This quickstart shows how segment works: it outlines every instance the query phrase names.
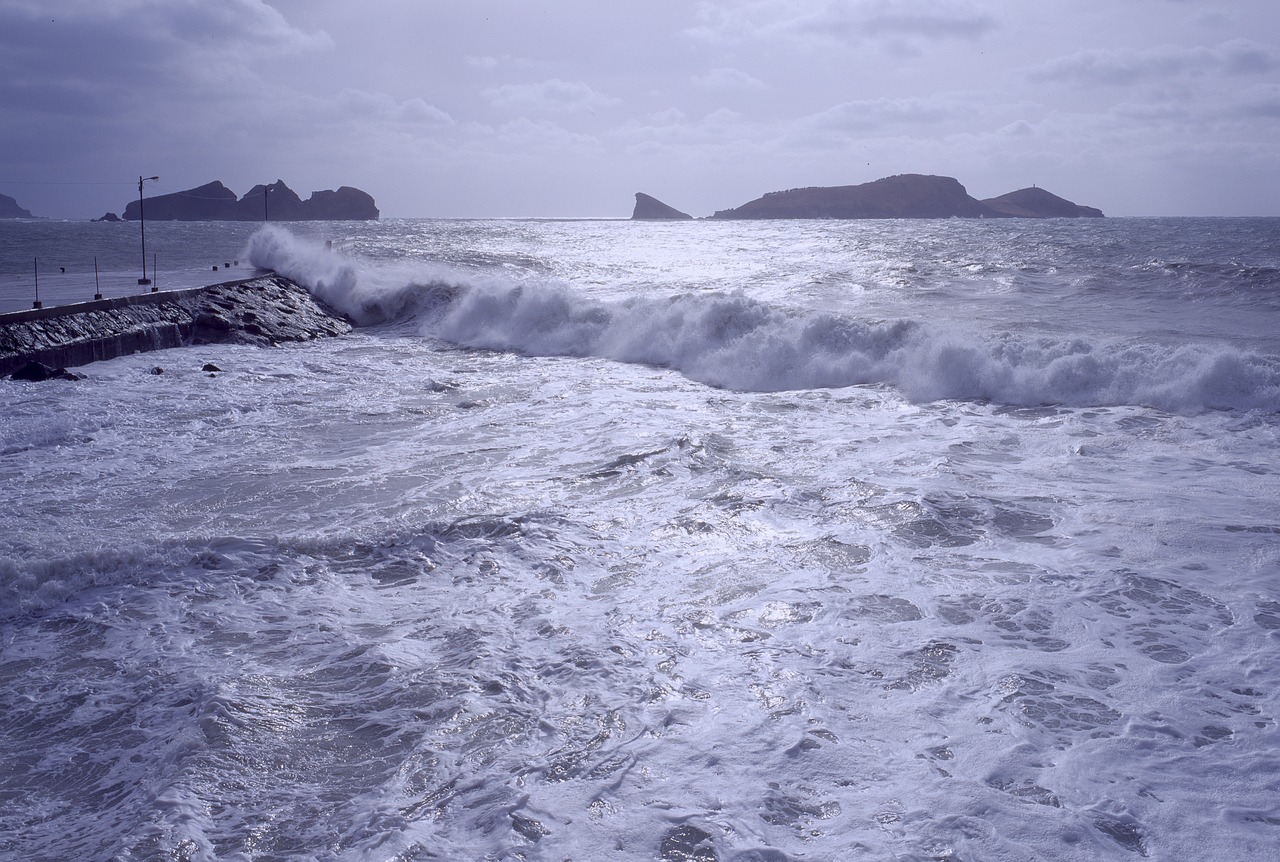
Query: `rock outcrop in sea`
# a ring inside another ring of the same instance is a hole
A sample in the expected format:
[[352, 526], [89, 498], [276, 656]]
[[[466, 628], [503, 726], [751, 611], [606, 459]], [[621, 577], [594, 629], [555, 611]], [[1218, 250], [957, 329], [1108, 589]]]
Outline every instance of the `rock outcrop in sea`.
[[0, 194], [0, 219], [26, 219], [35, 218], [31, 212], [19, 206], [15, 199], [6, 195]]
[[315, 299], [306, 289], [279, 275], [266, 275], [251, 279], [186, 290], [136, 295], [69, 306], [0, 314], [0, 375], [12, 374], [33, 362], [57, 370], [138, 352], [200, 344], [235, 343], [269, 346], [349, 333], [353, 325], [342, 315]]
[[692, 216], [678, 210], [651, 196], [644, 193], [636, 192], [635, 197], [635, 205], [632, 216], [632, 220], [692, 220]]
[[983, 200], [982, 203], [999, 214], [1008, 217], [1035, 218], [1101, 218], [1105, 216], [1100, 209], [1079, 205], [1035, 186], [1008, 193], [998, 197]]
[[[771, 192], [737, 207], [715, 212], [712, 219], [888, 219], [965, 218], [1051, 218], [1104, 217], [1097, 208], [1081, 206], [1035, 187], [980, 201], [971, 196], [960, 182], [952, 177], [904, 173], [857, 185], [830, 187], [809, 187]], [[640, 210], [641, 195], [637, 195], [637, 214]]]
[[142, 203], [134, 199], [124, 208], [123, 219], [130, 221], [138, 221], [141, 212], [147, 220], [208, 221], [293, 221], [316, 220], [377, 220], [380, 214], [372, 196], [362, 190], [347, 186], [334, 190], [315, 191], [304, 201], [280, 179], [273, 183], [256, 185], [241, 198], [217, 180], [198, 187], [174, 193], [146, 198]]
[[736, 208], [715, 212], [713, 219], [864, 219], [982, 217], [989, 214], [988, 208], [969, 195], [955, 178], [929, 175], [907, 174], [894, 176], [859, 185], [834, 187], [809, 187], [769, 193]]

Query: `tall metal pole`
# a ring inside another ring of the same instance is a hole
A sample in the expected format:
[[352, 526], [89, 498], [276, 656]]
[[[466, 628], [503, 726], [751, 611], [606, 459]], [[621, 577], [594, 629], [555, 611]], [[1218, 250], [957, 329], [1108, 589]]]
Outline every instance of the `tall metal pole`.
[[147, 278], [146, 269], [145, 223], [145, 218], [143, 198], [143, 186], [144, 178], [139, 176], [138, 184], [139, 192], [139, 206], [141, 241], [142, 267], [142, 276], [138, 281], [138, 285], [148, 285], [151, 281]]
[[269, 185], [264, 185], [264, 222], [269, 221], [268, 207]]
[[33, 309], [38, 309], [42, 308], [42, 303], [39, 298], [38, 281], [38, 258], [34, 258], [33, 261], [35, 285], [35, 300], [33, 304]]
[[138, 184], [139, 192], [139, 208], [140, 226], [142, 246], [142, 277], [138, 281], [139, 286], [151, 284], [151, 280], [147, 277], [146, 262], [145, 229], [144, 199], [143, 196], [143, 185], [146, 180], [158, 180], [159, 176], [145, 177], [139, 176]]

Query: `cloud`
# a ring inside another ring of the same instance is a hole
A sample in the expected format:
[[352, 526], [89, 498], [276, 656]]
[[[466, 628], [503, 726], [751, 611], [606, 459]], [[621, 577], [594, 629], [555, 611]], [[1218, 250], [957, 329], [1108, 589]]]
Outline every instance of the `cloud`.
[[[291, 26], [276, 9], [259, 0], [120, 0], [51, 4], [8, 0], [0, 5], [0, 92], [5, 99], [24, 92], [37, 94], [50, 112], [114, 111], [116, 102], [134, 103], [172, 97], [188, 103], [197, 90], [203, 97], [245, 86], [254, 80], [253, 70], [271, 58], [324, 50], [334, 44], [325, 32], [308, 33]], [[85, 106], [77, 93], [92, 93], [94, 106]]]
[[450, 115], [417, 97], [399, 102], [385, 93], [372, 93], [345, 87], [338, 95], [337, 105], [342, 115], [372, 120], [438, 126], [454, 126], [454, 121]]
[[941, 123], [962, 113], [960, 104], [948, 97], [934, 98], [919, 98], [859, 100], [845, 102], [806, 118], [802, 124], [815, 131], [833, 132], [866, 131], [883, 131], [888, 129]]
[[943, 0], [869, 0], [861, 3], [831, 2], [810, 16], [796, 20], [791, 26], [803, 33], [854, 40], [884, 36], [913, 37], [929, 40], [953, 38], [973, 39], [983, 35], [995, 28], [996, 22], [991, 16], [974, 8], [970, 4]]
[[1249, 119], [1257, 118], [1262, 119], [1280, 119], [1280, 84], [1269, 83], [1255, 86], [1243, 92], [1233, 107], [1232, 113], [1239, 117]]
[[721, 67], [713, 69], [702, 75], [695, 76], [691, 81], [698, 87], [709, 89], [732, 90], [761, 90], [766, 88], [764, 83], [750, 75], [734, 68]]
[[1026, 120], [1018, 120], [997, 130], [996, 135], [1002, 137], [1015, 138], [1030, 137], [1036, 134], [1035, 128]]
[[1266, 73], [1280, 66], [1280, 59], [1274, 50], [1244, 39], [1225, 42], [1214, 47], [1164, 47], [1135, 51], [1084, 51], [1057, 59], [1031, 70], [1030, 78], [1035, 81], [1080, 85], [1125, 86], [1146, 81], [1182, 78], [1212, 74], [1239, 76]]
[[721, 0], [717, 2], [700, 2], [695, 9], [699, 24], [684, 33], [693, 38], [714, 42], [766, 41], [781, 36], [808, 41], [814, 40], [858, 43], [887, 38], [926, 41], [949, 39], [976, 39], [995, 29], [999, 25], [994, 17], [964, 0], [803, 0], [797, 3], [778, 0]]
[[618, 99], [599, 93], [583, 82], [567, 82], [560, 79], [552, 79], [541, 83], [505, 85], [484, 90], [481, 94], [497, 107], [520, 111], [545, 112], [587, 112], [620, 104]]
[[521, 117], [505, 124], [491, 134], [475, 140], [481, 146], [497, 145], [496, 153], [517, 153], [534, 162], [544, 159], [547, 153], [590, 152], [599, 149], [599, 140], [592, 136], [575, 133], [547, 120], [536, 121]]

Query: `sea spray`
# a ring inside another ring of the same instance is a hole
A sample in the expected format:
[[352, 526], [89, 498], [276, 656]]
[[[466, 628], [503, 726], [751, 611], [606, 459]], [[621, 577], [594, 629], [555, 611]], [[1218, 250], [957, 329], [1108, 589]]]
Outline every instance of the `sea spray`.
[[1280, 360], [1225, 345], [1200, 344], [1178, 345], [1113, 338], [1037, 336], [909, 320], [865, 320], [765, 303], [740, 293], [643, 297], [617, 302], [594, 299], [567, 285], [476, 276], [422, 264], [413, 274], [368, 268], [276, 229], [266, 229], [254, 236], [249, 253], [257, 265], [273, 268], [306, 284], [321, 298], [366, 324], [396, 322], [418, 315], [422, 333], [465, 347], [518, 351], [526, 355], [596, 357], [672, 368], [695, 380], [725, 389], [760, 392], [880, 384], [896, 386], [914, 400], [961, 399], [1020, 405], [1096, 406], [1133, 404], [1173, 411], [1280, 409]]

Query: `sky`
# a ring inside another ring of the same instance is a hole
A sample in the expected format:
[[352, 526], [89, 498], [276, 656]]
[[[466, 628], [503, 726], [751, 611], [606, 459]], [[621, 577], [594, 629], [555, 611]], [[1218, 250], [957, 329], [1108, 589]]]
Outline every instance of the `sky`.
[[0, 0], [0, 190], [40, 217], [80, 219], [123, 210], [145, 174], [148, 195], [176, 192], [218, 179], [238, 194], [280, 178], [301, 195], [349, 184], [371, 193], [385, 217], [628, 217], [640, 191], [696, 216], [734, 207], [774, 189], [858, 184], [903, 172], [953, 176], [979, 199], [1034, 185], [1115, 216], [1280, 215], [1280, 2], [1266, 0], [424, 0]]

